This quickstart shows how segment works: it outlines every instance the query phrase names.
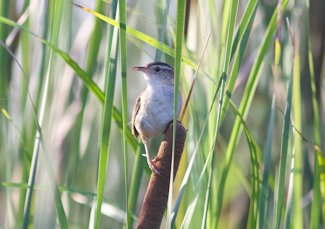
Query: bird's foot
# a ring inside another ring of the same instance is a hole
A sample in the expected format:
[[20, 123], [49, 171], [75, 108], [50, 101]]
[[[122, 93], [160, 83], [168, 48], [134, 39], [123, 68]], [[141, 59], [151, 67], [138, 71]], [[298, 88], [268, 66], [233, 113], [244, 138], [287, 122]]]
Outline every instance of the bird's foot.
[[162, 159], [158, 156], [157, 156], [152, 160], [150, 161], [153, 163], [155, 163], [161, 160]]
[[152, 171], [153, 172], [157, 175], [161, 175], [156, 165], [155, 166], [155, 162], [159, 160], [158, 158], [157, 160], [157, 156], [156, 158], [152, 160], [148, 160], [147, 163], [148, 161], [148, 165], [149, 167]]

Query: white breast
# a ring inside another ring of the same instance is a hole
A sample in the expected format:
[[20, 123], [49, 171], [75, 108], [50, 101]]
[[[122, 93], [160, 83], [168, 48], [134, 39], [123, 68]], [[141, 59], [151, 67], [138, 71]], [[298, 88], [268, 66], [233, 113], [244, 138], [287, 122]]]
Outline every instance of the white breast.
[[[169, 85], [167, 87], [166, 85], [158, 87], [153, 88], [148, 86], [141, 96], [141, 105], [139, 111], [135, 120], [135, 126], [142, 136], [149, 138], [155, 137], [163, 132], [167, 126], [169, 122], [173, 121], [174, 95], [174, 90], [173, 86]], [[179, 95], [178, 99], [177, 112], [178, 117], [182, 105], [181, 96]]]

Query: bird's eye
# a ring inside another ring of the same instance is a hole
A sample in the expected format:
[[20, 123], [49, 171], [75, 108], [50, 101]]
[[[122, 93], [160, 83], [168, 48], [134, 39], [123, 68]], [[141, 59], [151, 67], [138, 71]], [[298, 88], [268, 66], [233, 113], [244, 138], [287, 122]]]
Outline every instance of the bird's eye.
[[159, 72], [161, 70], [160, 67], [157, 66], [154, 68], [155, 72]]

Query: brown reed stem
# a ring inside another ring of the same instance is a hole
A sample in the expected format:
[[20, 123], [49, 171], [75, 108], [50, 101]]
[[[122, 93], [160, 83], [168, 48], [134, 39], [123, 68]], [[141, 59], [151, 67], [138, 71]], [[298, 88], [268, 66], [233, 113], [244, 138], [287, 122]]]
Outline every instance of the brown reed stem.
[[[159, 175], [152, 173], [146, 193], [144, 199], [142, 207], [139, 214], [137, 228], [142, 229], [151, 228], [159, 228], [161, 223], [162, 219], [167, 203], [168, 199], [169, 183], [171, 166], [172, 152], [173, 133], [172, 122], [167, 128], [164, 134], [164, 137], [161, 143], [157, 157], [155, 158], [156, 162], [155, 164], [160, 174]], [[186, 137], [186, 131], [180, 122], [177, 122], [176, 127], [175, 151], [174, 160], [174, 179], [176, 174], [183, 150]]]

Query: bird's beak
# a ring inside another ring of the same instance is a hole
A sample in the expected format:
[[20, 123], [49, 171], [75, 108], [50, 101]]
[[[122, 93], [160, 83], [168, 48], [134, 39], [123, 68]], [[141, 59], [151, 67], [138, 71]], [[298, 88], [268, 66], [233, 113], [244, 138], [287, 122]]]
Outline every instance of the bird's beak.
[[146, 68], [147, 67], [140, 66], [136, 66], [138, 67], [132, 67], [131, 70], [135, 71], [139, 71], [144, 72]]

